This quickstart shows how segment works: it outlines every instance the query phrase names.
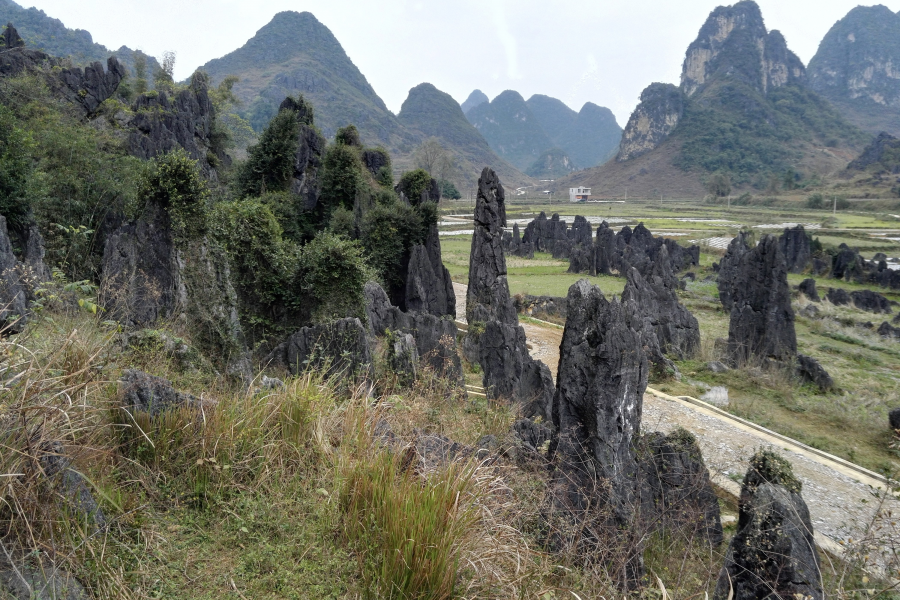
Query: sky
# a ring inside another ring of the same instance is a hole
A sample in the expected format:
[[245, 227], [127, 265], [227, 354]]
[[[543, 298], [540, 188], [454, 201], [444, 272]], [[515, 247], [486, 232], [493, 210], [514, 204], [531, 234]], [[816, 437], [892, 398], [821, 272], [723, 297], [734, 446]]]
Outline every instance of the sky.
[[[333, 32], [348, 54], [392, 112], [398, 112], [411, 87], [428, 81], [461, 102], [477, 87], [492, 99], [507, 88], [520, 92], [526, 99], [537, 92], [558, 98], [577, 111], [587, 101], [610, 108], [623, 127], [645, 87], [653, 82], [679, 83], [683, 54], [717, 3], [713, 1], [685, 0], [166, 0], [16, 0], [25, 7], [35, 6], [71, 27], [90, 31], [95, 41], [115, 50], [124, 44], [157, 57], [170, 50], [177, 53], [176, 79], [186, 79], [197, 67], [239, 48], [279, 11], [310, 11]], [[791, 49], [807, 64], [829, 28], [858, 3], [844, 0], [757, 0], [768, 28], [782, 31]], [[900, 0], [882, 2], [895, 12], [900, 11]]]

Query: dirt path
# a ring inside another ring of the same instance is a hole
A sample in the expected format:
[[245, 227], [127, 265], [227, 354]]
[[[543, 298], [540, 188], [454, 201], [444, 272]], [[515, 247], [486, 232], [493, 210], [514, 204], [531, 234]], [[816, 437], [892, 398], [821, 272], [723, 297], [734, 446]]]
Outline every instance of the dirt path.
[[[727, 487], [734, 480], [740, 481], [747, 469], [749, 459], [757, 449], [767, 448], [776, 450], [791, 462], [796, 474], [803, 484], [803, 496], [808, 505], [814, 526], [818, 532], [835, 541], [858, 540], [862, 537], [878, 505], [870, 486], [811, 457], [793, 451], [763, 434], [742, 427], [726, 418], [704, 412], [697, 407], [647, 394], [644, 398], [642, 430], [669, 432], [677, 427], [682, 427], [696, 435], [708, 467], [721, 476], [716, 479]], [[559, 348], [563, 330], [557, 326], [523, 322], [522, 325], [532, 349], [531, 355], [547, 364], [555, 379], [559, 358]], [[457, 315], [460, 320], [465, 321], [465, 307], [466, 285], [454, 283], [457, 299]], [[900, 513], [900, 502], [890, 500], [894, 514]]]

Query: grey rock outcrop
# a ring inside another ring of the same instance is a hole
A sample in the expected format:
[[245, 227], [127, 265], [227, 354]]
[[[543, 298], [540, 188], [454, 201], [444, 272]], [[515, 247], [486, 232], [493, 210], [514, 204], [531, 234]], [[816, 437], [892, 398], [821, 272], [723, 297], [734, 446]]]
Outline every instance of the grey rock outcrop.
[[[550, 449], [553, 469], [549, 491], [548, 515], [553, 528], [552, 541], [557, 548], [577, 548], [602, 553], [606, 542], [632, 529], [639, 501], [638, 478], [639, 468], [632, 445], [639, 432], [643, 397], [649, 374], [649, 362], [642, 348], [642, 320], [631, 304], [607, 300], [599, 289], [582, 280], [572, 285], [568, 294], [568, 316], [560, 350], [561, 357], [553, 408], [553, 423], [557, 433]], [[631, 581], [640, 574], [639, 548], [633, 547], [626, 552], [631, 556], [620, 575], [623, 581]]]
[[560, 220], [559, 215], [554, 213], [549, 220], [545, 212], [541, 212], [538, 217], [528, 224], [523, 235], [523, 243], [529, 245], [535, 251], [551, 253], [558, 258], [568, 258], [568, 252], [570, 245], [567, 222]]
[[900, 408], [890, 410], [889, 415], [889, 425], [892, 430], [900, 430]]
[[95, 62], [83, 69], [79, 67], [65, 68], [60, 70], [55, 80], [55, 87], [61, 95], [73, 104], [81, 107], [85, 115], [93, 115], [104, 101], [114, 96], [121, 82], [127, 76], [127, 69], [114, 57], [108, 57], [107, 62], [107, 67], [105, 71], [101, 62]]
[[818, 387], [820, 391], [826, 392], [834, 389], [834, 382], [832, 378], [816, 359], [798, 353], [797, 358], [797, 373], [803, 381], [811, 383]]
[[314, 126], [312, 106], [306, 102], [299, 102], [291, 97], [287, 97], [279, 107], [279, 111], [288, 110], [294, 111], [297, 115], [300, 126], [298, 136], [298, 145], [294, 160], [293, 171], [290, 187], [291, 193], [303, 198], [303, 205], [306, 210], [313, 210], [317, 205], [321, 189], [321, 185], [319, 173], [321, 169], [327, 140], [318, 131]]
[[687, 538], [692, 539], [697, 533], [715, 548], [724, 540], [718, 499], [712, 487], [708, 471], [695, 437], [686, 430], [679, 428], [669, 434], [655, 432], [640, 436], [636, 444], [641, 474], [641, 519], [647, 527], [671, 532], [673, 530], [687, 533]]
[[616, 160], [622, 162], [638, 157], [656, 148], [665, 141], [679, 123], [684, 112], [685, 98], [681, 90], [672, 84], [652, 83], [641, 93], [639, 106], [632, 113], [624, 130]]
[[700, 346], [700, 333], [698, 320], [679, 302], [676, 292], [678, 288], [678, 281], [669, 269], [668, 250], [663, 246], [645, 279], [635, 268], [630, 268], [626, 274], [627, 281], [622, 296], [623, 301], [632, 302], [644, 321], [644, 328], [655, 333], [662, 352], [674, 354], [681, 359], [693, 355]]
[[817, 291], [815, 279], [810, 278], [802, 281], [799, 285], [799, 291], [805, 295], [811, 302], [820, 302], [821, 300]]
[[153, 418], [164, 412], [181, 408], [196, 408], [200, 406], [200, 401], [192, 395], [177, 391], [168, 380], [139, 371], [130, 369], [124, 371], [120, 380], [120, 395], [119, 406], [133, 415], [139, 413], [146, 413]]
[[[744, 253], [735, 267], [730, 292], [732, 303], [729, 328], [728, 353], [733, 364], [742, 365], [752, 357], [783, 364], [791, 363], [796, 355], [797, 345], [786, 265], [776, 237], [767, 234], [757, 246]], [[720, 271], [720, 297], [722, 283]]]
[[401, 310], [426, 313], [438, 316], [456, 316], [456, 298], [449, 270], [443, 265], [438, 228], [434, 223], [430, 228], [424, 244], [412, 246], [406, 280], [406, 289], [400, 305]]
[[131, 155], [147, 160], [182, 147], [195, 161], [203, 173], [214, 180], [217, 176], [215, 166], [217, 162], [229, 160], [224, 154], [216, 156], [210, 140], [215, 119], [215, 112], [208, 93], [209, 79], [204, 73], [194, 73], [188, 88], [178, 92], [172, 98], [164, 91], [143, 94], [136, 99], [132, 108], [134, 115], [129, 123], [131, 130], [128, 145]]
[[27, 322], [27, 308], [26, 287], [22, 281], [18, 263], [8, 234], [6, 218], [0, 215], [0, 330], [4, 333], [20, 333]]
[[576, 216], [572, 228], [569, 233], [571, 246], [568, 251], [570, 262], [568, 272], [573, 273], [586, 273], [594, 275], [594, 263], [593, 232], [590, 224], [583, 216]]
[[618, 271], [618, 258], [616, 236], [615, 232], [611, 229], [605, 220], [598, 227], [596, 232], [594, 252], [594, 268], [593, 270], [596, 275], [611, 275], [613, 270]]
[[549, 446], [553, 436], [553, 430], [542, 423], [536, 423], [530, 419], [519, 419], [514, 424], [512, 429], [517, 438], [520, 440], [525, 450], [532, 452], [539, 452], [545, 445]]
[[0, 598], [12, 600], [90, 600], [91, 597], [81, 583], [72, 575], [47, 559], [35, 564], [34, 556], [20, 551], [14, 553], [8, 558], [0, 553]]
[[823, 600], [822, 579], [809, 511], [801, 495], [801, 484], [793, 475], [790, 463], [770, 451], [761, 451], [753, 457], [741, 489], [737, 532], [732, 540], [712, 600], [757, 600], [761, 598], [807, 598], [813, 600]]
[[896, 339], [900, 339], [900, 328], [894, 327], [889, 323], [885, 321], [878, 327], [877, 332], [881, 337]]
[[829, 288], [825, 296], [826, 300], [835, 306], [845, 306], [851, 304], [851, 296], [847, 291], [841, 288]]
[[531, 243], [525, 243], [523, 242], [518, 223], [514, 223], [512, 232], [504, 232], [503, 241], [503, 247], [507, 255], [521, 257], [530, 259], [534, 258], [534, 249]]
[[496, 174], [490, 168], [485, 168], [479, 180], [471, 250], [466, 310], [469, 329], [464, 348], [468, 356], [482, 365], [484, 389], [493, 397], [505, 397], [519, 402], [526, 417], [539, 415], [549, 422], [553, 395], [552, 377], [546, 365], [531, 358], [528, 352], [524, 331], [519, 325], [516, 310], [509, 294], [505, 257], [502, 248], [502, 235], [506, 220], [505, 205], [505, 192]]
[[91, 488], [86, 478], [72, 467], [72, 460], [66, 453], [61, 443], [54, 442], [46, 445], [43, 449], [40, 459], [41, 468], [57, 493], [61, 496], [67, 507], [73, 514], [85, 518], [92, 526], [95, 531], [104, 528], [107, 522], [103, 511], [91, 492]]
[[375, 282], [367, 282], [364, 291], [370, 335], [383, 336], [389, 331], [413, 335], [415, 341], [418, 357], [439, 376], [462, 383], [462, 369], [456, 341], [458, 333], [457, 325], [450, 318], [421, 313], [405, 313], [391, 304], [386, 292]]
[[779, 240], [779, 244], [784, 255], [789, 273], [802, 273], [810, 265], [812, 258], [810, 239], [807, 235], [802, 225], [798, 225], [793, 228], [785, 228], [784, 232]]
[[388, 362], [393, 372], [397, 374], [403, 383], [408, 383], [415, 380], [417, 376], [419, 357], [415, 338], [410, 333], [399, 333], [392, 336], [389, 342], [388, 353]]
[[736, 276], [743, 257], [750, 249], [747, 241], [747, 237], [742, 232], [730, 242], [726, 253], [719, 264], [718, 271], [718, 286], [719, 298], [726, 313], [730, 313], [733, 305], [733, 287]]
[[883, 314], [888, 314], [892, 313], [890, 302], [885, 296], [876, 292], [869, 290], [856, 290], [849, 293], [855, 307], [865, 311]]
[[271, 354], [266, 362], [284, 365], [294, 375], [301, 374], [309, 370], [322, 371], [326, 377], [339, 377], [343, 380], [354, 380], [358, 378], [368, 378], [371, 369], [372, 357], [366, 330], [357, 317], [340, 319], [326, 324], [303, 328], [292, 335]]

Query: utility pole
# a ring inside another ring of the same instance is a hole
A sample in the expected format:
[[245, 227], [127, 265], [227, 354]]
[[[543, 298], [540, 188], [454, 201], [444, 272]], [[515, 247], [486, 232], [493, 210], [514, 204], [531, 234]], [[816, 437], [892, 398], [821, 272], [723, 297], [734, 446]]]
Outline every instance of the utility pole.
[[625, 200], [627, 203], [627, 186], [625, 189]]
[[833, 196], [833, 202], [834, 200], [833, 209], [833, 216], [836, 217], [836, 196]]

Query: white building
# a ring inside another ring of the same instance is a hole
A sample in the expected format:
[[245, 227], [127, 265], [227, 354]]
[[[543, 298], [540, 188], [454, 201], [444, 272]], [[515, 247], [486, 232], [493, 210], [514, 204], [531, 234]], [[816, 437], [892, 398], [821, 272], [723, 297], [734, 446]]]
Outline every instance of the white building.
[[582, 202], [587, 201], [591, 193], [591, 188], [578, 187], [574, 188], [569, 188], [569, 194], [570, 202]]

